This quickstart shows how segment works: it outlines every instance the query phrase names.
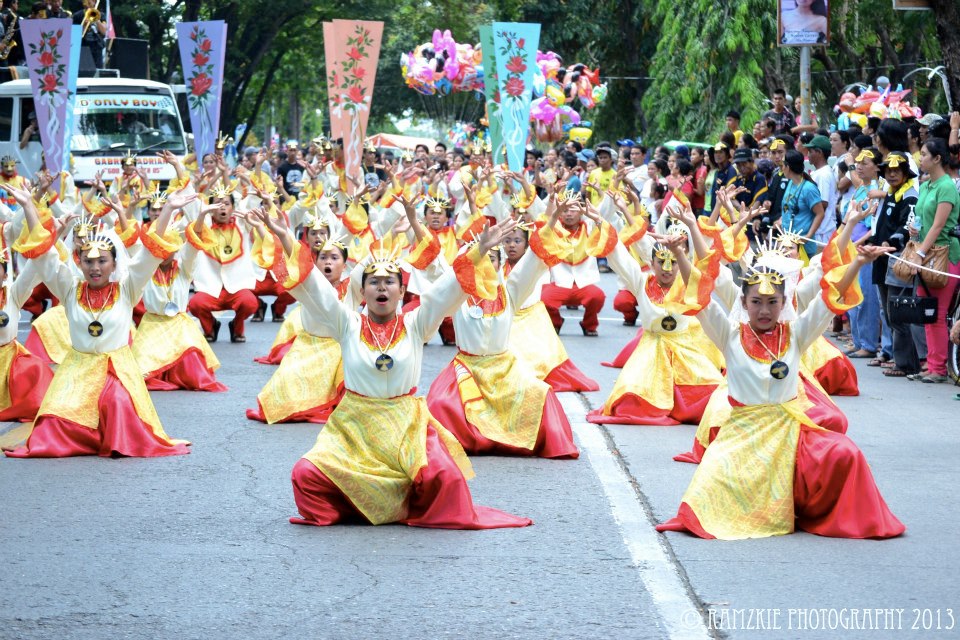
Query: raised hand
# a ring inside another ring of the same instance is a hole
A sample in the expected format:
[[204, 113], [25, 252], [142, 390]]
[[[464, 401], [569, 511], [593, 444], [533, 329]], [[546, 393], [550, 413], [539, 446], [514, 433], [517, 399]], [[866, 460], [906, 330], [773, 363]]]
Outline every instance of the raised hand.
[[197, 200], [198, 194], [195, 193], [187, 195], [187, 194], [176, 193], [168, 197], [165, 204], [173, 210], [181, 209], [188, 204]]
[[508, 217], [497, 224], [493, 226], [487, 226], [477, 236], [478, 245], [481, 252], [486, 254], [500, 243], [503, 237], [507, 235], [517, 227], [517, 220]]

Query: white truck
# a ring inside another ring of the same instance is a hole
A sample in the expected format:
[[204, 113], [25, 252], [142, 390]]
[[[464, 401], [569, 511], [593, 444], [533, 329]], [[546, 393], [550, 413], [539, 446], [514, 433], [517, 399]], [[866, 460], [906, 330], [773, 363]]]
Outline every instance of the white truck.
[[[164, 184], [176, 177], [174, 170], [156, 155], [156, 151], [167, 150], [182, 158], [187, 152], [187, 143], [173, 91], [169, 85], [147, 80], [116, 78], [79, 78], [74, 109], [75, 114], [71, 139], [71, 170], [78, 185], [87, 184], [99, 170], [107, 181], [120, 175], [122, 158], [129, 152], [138, 157], [137, 163], [150, 178]], [[15, 80], [0, 84], [0, 157], [11, 156], [17, 160], [19, 173], [31, 179], [40, 168], [42, 148], [39, 135], [35, 133], [22, 149], [21, 139], [34, 113], [33, 98], [29, 80]]]

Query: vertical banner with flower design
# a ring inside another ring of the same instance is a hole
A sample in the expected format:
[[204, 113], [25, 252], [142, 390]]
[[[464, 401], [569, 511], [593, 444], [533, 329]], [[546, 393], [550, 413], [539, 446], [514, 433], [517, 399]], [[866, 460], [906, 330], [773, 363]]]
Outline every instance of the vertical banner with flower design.
[[370, 108], [383, 31], [383, 22], [335, 20], [323, 24], [328, 96], [330, 107], [331, 131], [333, 138], [342, 138], [345, 170], [348, 175], [360, 177], [363, 146]]
[[482, 62], [484, 82], [484, 91], [489, 135], [493, 153], [493, 164], [501, 164], [504, 159], [502, 124], [500, 109], [500, 98], [497, 83], [497, 70], [492, 25], [479, 26], [479, 35], [482, 53]]
[[194, 136], [194, 151], [199, 159], [205, 154], [214, 152], [219, 126], [222, 94], [227, 27], [226, 22], [219, 21], [181, 22], [176, 25], [192, 131]]
[[20, 24], [25, 49], [38, 125], [48, 171], [55, 175], [68, 166], [68, 109], [72, 112], [73, 98], [70, 87], [75, 87], [78, 68], [77, 62], [71, 54], [71, 43], [74, 38], [72, 21], [68, 19], [23, 19]]
[[497, 72], [497, 85], [499, 89], [503, 141], [510, 170], [518, 172], [523, 170], [526, 144], [530, 128], [529, 117], [532, 98], [532, 83], [541, 28], [539, 24], [494, 22], [493, 33]]

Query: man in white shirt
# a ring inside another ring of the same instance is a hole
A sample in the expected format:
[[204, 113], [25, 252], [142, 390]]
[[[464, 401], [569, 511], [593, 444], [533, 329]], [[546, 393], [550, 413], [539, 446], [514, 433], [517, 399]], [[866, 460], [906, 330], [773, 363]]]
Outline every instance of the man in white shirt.
[[823, 220], [815, 234], [815, 238], [818, 242], [827, 243], [837, 228], [837, 203], [839, 196], [837, 185], [837, 176], [826, 160], [831, 154], [832, 146], [828, 137], [821, 135], [817, 135], [805, 146], [808, 152], [808, 159], [815, 169], [811, 172], [811, 176], [819, 189], [824, 208]]

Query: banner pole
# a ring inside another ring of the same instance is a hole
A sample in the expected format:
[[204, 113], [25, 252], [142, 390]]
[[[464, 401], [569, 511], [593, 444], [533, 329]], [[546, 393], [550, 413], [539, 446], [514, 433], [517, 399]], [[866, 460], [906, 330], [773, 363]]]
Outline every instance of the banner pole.
[[810, 46], [804, 46], [800, 48], [800, 77], [801, 119], [800, 123], [803, 125], [811, 124], [811, 81], [810, 58]]

